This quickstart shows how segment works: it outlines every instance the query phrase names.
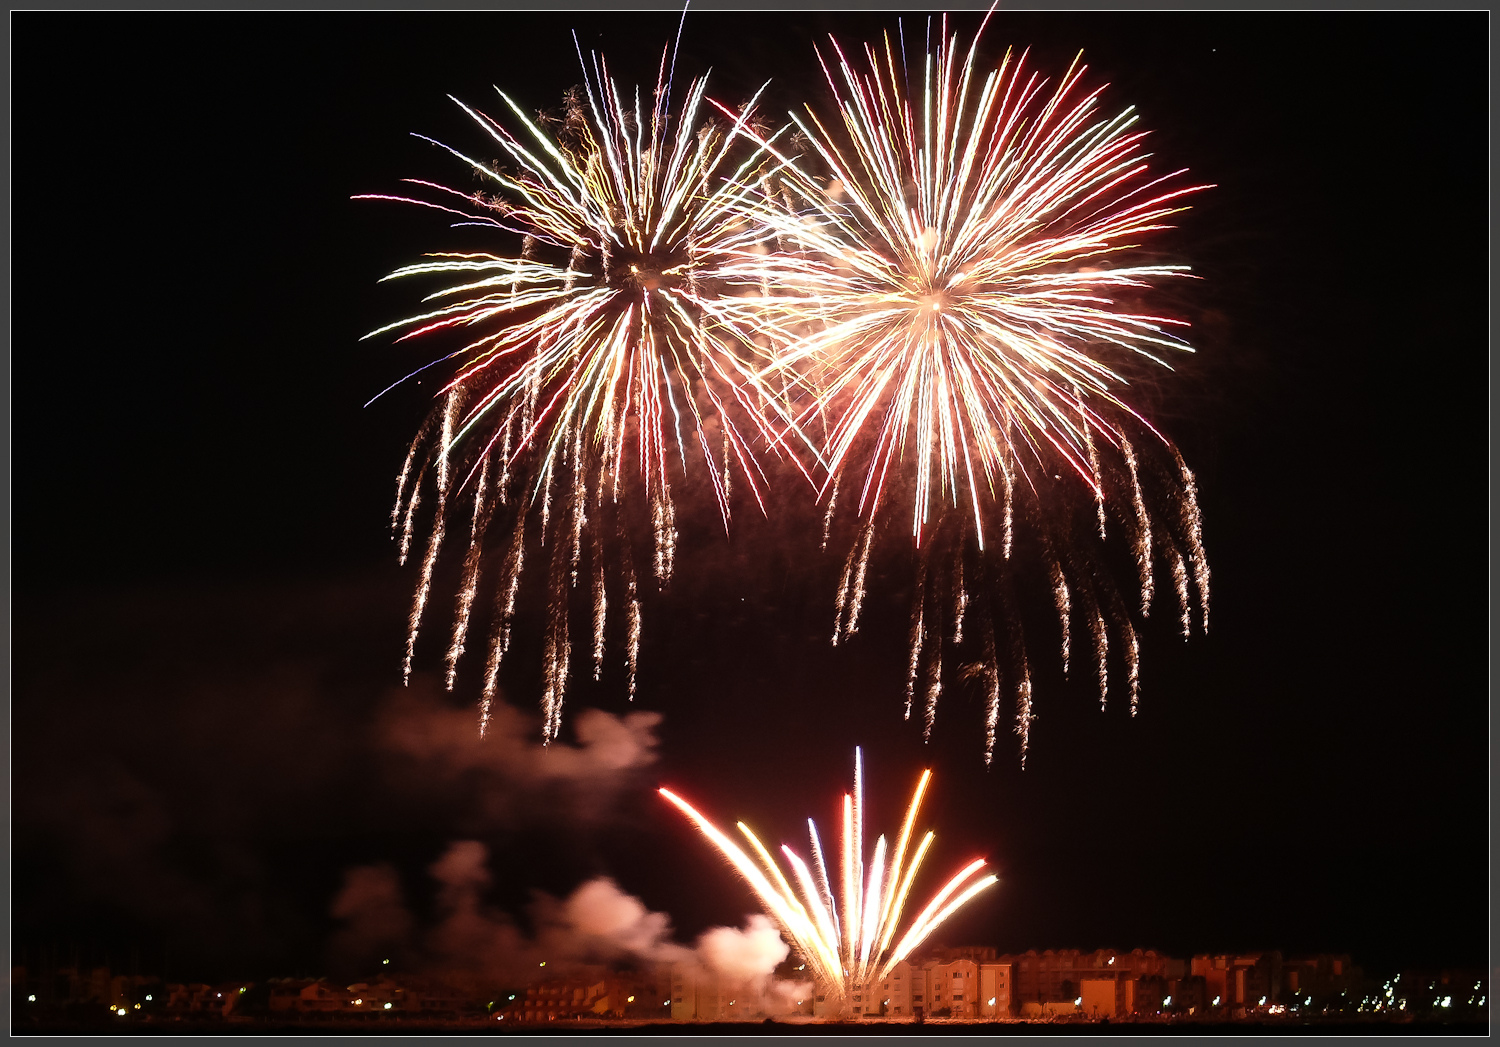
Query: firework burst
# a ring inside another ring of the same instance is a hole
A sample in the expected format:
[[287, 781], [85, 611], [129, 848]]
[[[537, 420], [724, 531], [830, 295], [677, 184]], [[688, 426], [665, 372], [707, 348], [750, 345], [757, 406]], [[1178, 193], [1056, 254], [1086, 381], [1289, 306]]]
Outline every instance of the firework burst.
[[442, 278], [427, 311], [371, 333], [402, 331], [401, 340], [459, 335], [468, 340], [442, 359], [455, 367], [400, 474], [392, 522], [404, 562], [410, 550], [424, 486], [433, 489], [432, 523], [413, 601], [403, 672], [409, 678], [437, 558], [461, 498], [468, 498], [467, 541], [446, 660], [446, 682], [451, 690], [468, 638], [493, 520], [507, 518], [511, 534], [501, 540], [482, 693], [481, 732], [510, 642], [522, 574], [528, 558], [543, 557], [549, 603], [543, 650], [544, 736], [557, 737], [575, 644], [570, 631], [570, 593], [577, 585], [591, 588], [589, 653], [595, 680], [603, 670], [610, 607], [623, 606], [628, 624], [624, 664], [633, 698], [643, 610], [634, 550], [649, 545], [649, 571], [662, 586], [674, 571], [676, 528], [672, 484], [695, 461], [711, 485], [727, 528], [734, 473], [762, 509], [766, 483], [755, 454], [784, 448], [788, 426], [774, 420], [781, 400], [762, 387], [763, 346], [786, 341], [786, 309], [778, 288], [807, 263], [774, 249], [774, 232], [761, 218], [777, 175], [746, 135], [756, 101], [723, 121], [705, 116], [705, 79], [692, 82], [677, 114], [669, 110], [672, 71], [665, 52], [650, 104], [621, 92], [598, 57], [559, 119], [533, 120], [504, 92], [505, 123], [458, 102], [503, 153], [503, 163], [488, 164], [442, 145], [480, 177], [489, 191], [469, 193], [414, 179], [419, 196], [368, 195], [437, 209], [520, 247], [519, 253], [441, 253], [395, 271], [389, 278]]
[[901, 931], [913, 882], [935, 836], [928, 830], [912, 851], [914, 828], [932, 771], [922, 772], [893, 848], [888, 851], [886, 836], [879, 836], [868, 859], [864, 847], [864, 796], [861, 754], [856, 748], [853, 792], [844, 796], [838, 884], [831, 880], [815, 822], [808, 820], [811, 865], [786, 844], [780, 849], [799, 886], [797, 891], [766, 847], [743, 822], [735, 823], [755, 854], [755, 859], [684, 800], [663, 787], [661, 795], [685, 814], [745, 879], [768, 914], [774, 918], [816, 976], [820, 991], [830, 995], [846, 1009], [855, 992], [883, 979], [964, 904], [999, 879], [993, 874], [978, 876], [986, 861], [976, 858], [951, 878]]
[[[1070, 664], [1071, 617], [1082, 613], [1096, 655], [1102, 702], [1107, 695], [1110, 624], [1126, 659], [1132, 714], [1137, 706], [1138, 648], [1130, 616], [1087, 532], [1120, 526], [1140, 583], [1139, 616], [1150, 614], [1157, 563], [1171, 565], [1185, 625], [1190, 620], [1189, 575], [1206, 629], [1209, 578], [1192, 475], [1172, 445], [1125, 399], [1131, 376], [1190, 348], [1177, 332], [1186, 324], [1135, 305], [1154, 284], [1186, 275], [1186, 267], [1131, 260], [1132, 250], [1182, 208], [1180, 198], [1205, 187], [1180, 184], [1181, 171], [1153, 176], [1132, 109], [1107, 116], [1078, 61], [1052, 86], [1011, 53], [986, 74], [976, 63], [977, 35], [966, 51], [943, 19], [938, 42], [909, 70], [904, 43], [865, 47], [863, 64], [852, 62], [836, 44], [820, 58], [838, 108], [837, 118], [792, 114], [810, 147], [806, 160], [788, 168], [800, 203], [777, 218], [785, 238], [810, 261], [802, 282], [805, 322], [766, 373], [793, 373], [806, 392], [795, 415], [802, 424], [822, 423], [830, 518], [840, 485], [860, 519], [836, 598], [835, 645], [856, 633], [873, 534], [904, 514], [918, 559], [905, 710], [920, 707], [930, 733], [943, 685], [943, 651], [964, 645], [965, 623], [992, 617], [1003, 624], [1001, 640], [969, 627], [993, 699], [1003, 674], [1015, 699], [1023, 765], [1032, 720], [1031, 683], [1014, 590], [1023, 568], [1050, 586], [1060, 625], [1062, 664]], [[985, 755], [993, 755], [993, 715]]]

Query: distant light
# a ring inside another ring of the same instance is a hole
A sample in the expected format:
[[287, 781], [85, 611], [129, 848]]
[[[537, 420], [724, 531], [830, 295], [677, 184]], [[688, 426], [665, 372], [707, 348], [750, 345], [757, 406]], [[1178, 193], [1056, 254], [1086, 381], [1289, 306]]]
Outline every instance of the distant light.
[[357, 999], [352, 1002], [356, 1005], [362, 1005], [363, 1002], [361, 997], [361, 999]]
[[663, 1006], [669, 1006], [670, 1004], [670, 1000], [667, 1000], [663, 1001]]
[[385, 1010], [386, 1009], [391, 1009], [393, 1005], [389, 1002], [385, 1002], [383, 1006]]
[[516, 995], [512, 994], [507, 998], [512, 1001], [515, 999], [515, 996]]
[[118, 1008], [117, 1013], [118, 1015], [123, 1016], [127, 1014], [126, 1009], [122, 1007], [123, 1008]]
[[383, 959], [382, 962], [383, 965], [387, 965], [391, 962], [390, 961], [389, 959]]
[[1081, 1006], [1083, 1001], [1081, 996], [1076, 998], [1074, 1002], [1076, 1006]]
[[1115, 961], [1115, 957], [1111, 956], [1108, 961], [1108, 965], [1113, 965]]
[[1217, 1006], [1220, 1002], [1220, 996], [1215, 996], [1212, 1002], [1212, 1005]]
[[[150, 1001], [154, 998], [149, 993], [145, 998], [146, 1001]], [[35, 997], [31, 997], [31, 999], [35, 1000]]]
[[541, 961], [539, 964], [540, 967], [545, 967], [546, 965], [546, 961]]
[[1267, 997], [1262, 996], [1259, 1001], [1259, 1006], [1265, 1006]]
[[246, 992], [246, 988], [245, 987], [241, 987], [238, 991], [242, 994]]
[[1444, 998], [1441, 1002], [1441, 1006], [1445, 1007], [1450, 1007], [1452, 998], [1450, 996]]
[[216, 993], [216, 998], [222, 998], [222, 993]]
[[634, 1002], [635, 998], [634, 994], [629, 996], [627, 998], [627, 1002]]
[[992, 997], [988, 1001], [988, 1006], [994, 1006], [996, 1002], [996, 998]]
[[34, 995], [28, 995], [28, 1002], [36, 1002], [36, 996]]
[[1172, 997], [1169, 995], [1164, 998], [1163, 1005], [1166, 1006], [1171, 1006]]
[[134, 1009], [139, 1009], [141, 1008], [141, 1004], [137, 1003], [135, 1004], [134, 1005]]

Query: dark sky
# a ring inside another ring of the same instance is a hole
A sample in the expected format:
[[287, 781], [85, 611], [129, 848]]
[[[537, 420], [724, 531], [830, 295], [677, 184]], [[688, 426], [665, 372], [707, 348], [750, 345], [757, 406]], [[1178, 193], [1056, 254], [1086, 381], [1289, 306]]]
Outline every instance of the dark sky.
[[[1003, 884], [945, 931], [947, 941], [1025, 948], [1348, 951], [1368, 966], [1485, 963], [1487, 941], [1486, 439], [1486, 17], [1481, 14], [997, 14], [987, 44], [1029, 46], [1038, 65], [1056, 73], [1081, 48], [1110, 106], [1137, 105], [1159, 161], [1215, 184], [1160, 244], [1204, 278], [1173, 293], [1201, 352], [1162, 383], [1158, 416], [1197, 472], [1214, 584], [1212, 631], [1184, 645], [1160, 616], [1144, 634], [1141, 715], [1041, 669], [1031, 755], [1023, 773], [1010, 734], [985, 770], [978, 698], [958, 688], [945, 698], [930, 745], [901, 716], [909, 562], [878, 562], [865, 629], [847, 649], [827, 645], [840, 554], [818, 552], [811, 498], [792, 485], [769, 521], [741, 515], [728, 541], [711, 515], [687, 515], [674, 585], [648, 603], [639, 697], [631, 710], [619, 679], [575, 687], [562, 750], [536, 754], [533, 628], [506, 684], [516, 728], [484, 750], [416, 751], [410, 731], [463, 722], [477, 696], [476, 666], [441, 698], [439, 641], [424, 644], [408, 705], [397, 692], [412, 569], [398, 569], [385, 526], [401, 456], [426, 407], [430, 384], [360, 406], [428, 352], [359, 336], [414, 309], [413, 291], [375, 280], [452, 237], [440, 216], [349, 196], [397, 190], [402, 176], [463, 183], [467, 172], [410, 131], [479, 152], [481, 135], [445, 95], [496, 110], [495, 84], [537, 110], [580, 80], [570, 29], [628, 80], [650, 80], [677, 14], [15, 15], [12, 18], [14, 937], [19, 949], [77, 949], [181, 977], [322, 972], [336, 925], [329, 908], [348, 868], [386, 861], [398, 871], [420, 919], [432, 863], [456, 840], [481, 840], [491, 854], [489, 904], [524, 917], [533, 890], [559, 895], [600, 874], [671, 918], [683, 941], [754, 909], [738, 880], [653, 792], [670, 783], [717, 816], [795, 843], [809, 814], [830, 831], [855, 744], [865, 746], [873, 824], [893, 830], [920, 767], [937, 770], [926, 820], [939, 832], [931, 876], [987, 853]], [[894, 14], [689, 14], [678, 68], [713, 71], [710, 93], [732, 102], [774, 76], [771, 111], [824, 96], [811, 44], [831, 32], [852, 43], [896, 27]], [[603, 741], [573, 736], [593, 707], [619, 732], [633, 710], [638, 748], [614, 771]]]

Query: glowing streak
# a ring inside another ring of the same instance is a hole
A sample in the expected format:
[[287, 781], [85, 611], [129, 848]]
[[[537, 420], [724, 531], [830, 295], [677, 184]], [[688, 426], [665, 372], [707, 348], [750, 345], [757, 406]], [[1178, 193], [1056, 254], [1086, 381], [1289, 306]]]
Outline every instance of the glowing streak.
[[436, 507], [434, 528], [423, 560], [410, 614], [407, 641], [402, 670], [403, 685], [409, 684], [419, 627], [429, 595], [432, 575], [444, 535], [445, 508], [449, 487], [449, 454], [455, 417], [458, 409], [459, 393], [455, 390], [448, 394], [445, 406], [439, 447], [436, 453], [438, 467], [436, 480], [438, 496]]
[[1186, 569], [1180, 551], [1173, 545], [1170, 550], [1175, 588], [1178, 599], [1180, 611], [1181, 633], [1185, 640], [1189, 638], [1191, 625], [1190, 612], [1190, 599]]
[[1070, 650], [1070, 629], [1071, 607], [1070, 592], [1061, 566], [1056, 559], [1050, 559], [1049, 564], [1053, 585], [1054, 596], [1059, 619], [1061, 634], [1061, 657], [1063, 673], [1067, 675], [1069, 670]]
[[[838, 485], [837, 478], [835, 478], [831, 491], [827, 508], [824, 519], [821, 548], [826, 549], [829, 538], [830, 530], [838, 496]], [[398, 506], [399, 504], [400, 489], [398, 486]], [[393, 513], [393, 528], [394, 526], [394, 511]]]
[[992, 660], [985, 665], [985, 674], [987, 689], [985, 728], [986, 737], [985, 746], [985, 763], [987, 768], [992, 762], [1000, 711], [1001, 682], [999, 672]]
[[1028, 751], [1030, 730], [1036, 718], [1032, 708], [1031, 684], [1028, 667], [1023, 663], [1021, 680], [1018, 690], [1018, 705], [1015, 731], [1021, 739], [1020, 752], [1021, 767], [1024, 769]]
[[1141, 598], [1141, 612], [1143, 617], [1149, 616], [1154, 587], [1152, 559], [1151, 524], [1140, 485], [1136, 455], [1129, 441], [1122, 437], [1121, 446], [1129, 470], [1134, 509], [1137, 521], [1136, 555], [1140, 576]]
[[882, 906], [881, 901], [881, 876], [884, 869], [886, 846], [885, 836], [878, 837], [868, 877], [869, 881], [863, 905], [863, 913], [860, 956], [859, 961], [861, 969], [867, 969], [869, 962], [871, 949], [877, 933], [879, 917]]
[[1208, 626], [1209, 598], [1209, 567], [1202, 543], [1202, 523], [1198, 503], [1195, 477], [1178, 453], [1176, 459], [1184, 487], [1184, 496], [1182, 504], [1182, 512], [1187, 531], [1191, 564], [1193, 568], [1195, 584], [1198, 590], [1202, 629], [1206, 633]]
[[1092, 621], [1098, 670], [1101, 709], [1105, 708], [1107, 703], [1108, 681], [1107, 659], [1109, 646], [1107, 624], [1101, 612], [1096, 607]]
[[601, 542], [596, 534], [594, 552], [595, 572], [593, 578], [594, 601], [593, 606], [593, 678], [597, 682], [602, 674], [605, 652], [605, 631], [607, 619], [607, 597], [605, 581], [605, 567]]
[[1139, 696], [1139, 644], [1137, 635], [1134, 629], [1126, 620], [1124, 628], [1126, 635], [1126, 651], [1130, 697], [1130, 716], [1137, 716]]
[[831, 940], [835, 942], [841, 940], [837, 907], [835, 903], [819, 837], [813, 820], [809, 817], [808, 822], [811, 850], [815, 860], [821, 896], [826, 904], [834, 927], [834, 934]]
[[476, 595], [482, 559], [483, 542], [494, 503], [485, 496], [489, 462], [486, 458], [481, 466], [474, 496], [473, 516], [471, 522], [469, 547], [464, 560], [452, 635], [446, 659], [445, 686], [448, 691], [453, 689], [459, 660], [464, 652], [472, 606]]
[[968, 602], [968, 594], [964, 586], [962, 559], [955, 561], [953, 580], [954, 604], [953, 616], [954, 620], [953, 642], [955, 646], [963, 643], [963, 633], [964, 617]]

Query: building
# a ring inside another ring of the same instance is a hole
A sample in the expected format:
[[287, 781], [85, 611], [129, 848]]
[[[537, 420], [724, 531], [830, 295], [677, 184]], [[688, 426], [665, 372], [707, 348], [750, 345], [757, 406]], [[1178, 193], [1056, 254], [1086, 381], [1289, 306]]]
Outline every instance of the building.
[[1191, 974], [1204, 978], [1209, 1008], [1225, 1008], [1236, 1014], [1281, 1002], [1283, 982], [1282, 959], [1279, 951], [1244, 954], [1196, 955], [1191, 960]]
[[[690, 963], [672, 964], [670, 971], [671, 1001], [671, 1017], [676, 1020], [709, 1021], [743, 1021], [764, 1019], [775, 1013], [785, 1013], [787, 1002], [777, 995], [767, 992], [771, 978], [762, 977], [744, 981], [729, 978]], [[790, 1002], [798, 1008], [807, 1007], [812, 1014], [820, 1013], [817, 1008], [827, 1009], [829, 1005], [822, 995], [816, 995], [814, 999]]]
[[[1095, 1018], [1121, 1017], [1142, 1011], [1137, 999], [1137, 983], [1141, 978], [1166, 980], [1186, 974], [1186, 965], [1152, 950], [1136, 949], [1126, 952], [1110, 949], [1088, 950], [1048, 950], [1001, 956], [997, 961], [1011, 965], [1013, 976], [1010, 1014], [1024, 1014], [1027, 1003], [1039, 1005], [1031, 1010], [1037, 1014], [1066, 1012], [1069, 1005]], [[1146, 985], [1147, 996], [1157, 989], [1155, 980]]]
[[[1010, 1014], [1011, 969], [1009, 963], [976, 962], [975, 955], [994, 957], [994, 949], [977, 950], [943, 950], [938, 958], [897, 963], [881, 982], [854, 986], [851, 991], [850, 1012], [854, 1017], [910, 1018], [915, 1017], [991, 1018]], [[833, 1013], [825, 1007], [823, 1013]]]
[[996, 961], [979, 963], [979, 971], [978, 1018], [997, 1018], [1009, 1016], [1012, 1012], [1011, 988], [1013, 982], [1013, 964]]
[[1283, 960], [1282, 966], [1282, 985], [1285, 999], [1294, 1003], [1300, 1001], [1306, 1006], [1329, 1006], [1340, 1000], [1353, 1000], [1358, 998], [1363, 988], [1362, 970], [1354, 966], [1348, 954], [1319, 954]]

